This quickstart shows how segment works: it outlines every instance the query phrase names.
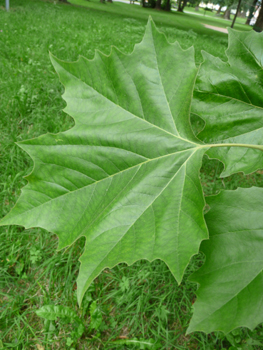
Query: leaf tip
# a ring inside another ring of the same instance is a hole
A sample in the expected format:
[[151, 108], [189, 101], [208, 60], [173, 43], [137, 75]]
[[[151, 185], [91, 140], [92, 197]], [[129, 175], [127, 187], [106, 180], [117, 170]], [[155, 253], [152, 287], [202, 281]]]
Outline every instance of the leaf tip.
[[79, 288], [77, 288], [77, 302], [79, 306], [80, 309], [81, 307], [84, 295], [86, 291], [86, 290], [85, 288], [84, 292]]
[[49, 51], [49, 56], [52, 64], [54, 68], [55, 66], [58, 62], [58, 58], [55, 56]]
[[148, 28], [150, 29], [155, 28], [156, 30], [156, 28], [155, 24], [151, 15], [149, 15], [146, 27], [146, 32]]
[[185, 334], [186, 336], [191, 334], [193, 331], [190, 326], [189, 324], [189, 327], [187, 329]]

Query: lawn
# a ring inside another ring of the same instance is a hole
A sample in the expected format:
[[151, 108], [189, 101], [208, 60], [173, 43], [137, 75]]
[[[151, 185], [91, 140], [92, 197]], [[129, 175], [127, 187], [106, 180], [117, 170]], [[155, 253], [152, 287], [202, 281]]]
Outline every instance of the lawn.
[[[169, 13], [162, 11], [162, 12], [146, 8], [142, 8], [135, 4], [131, 5], [119, 2], [112, 3], [100, 3], [95, 0], [70, 0], [70, 3], [76, 5], [86, 7], [90, 9], [102, 10], [106, 12], [143, 20], [147, 20], [150, 14], [156, 23], [162, 25], [176, 27], [177, 29], [186, 30], [193, 29], [196, 33], [211, 35], [211, 29], [205, 29], [204, 24], [216, 26], [224, 28], [230, 27], [232, 22], [216, 16], [206, 11], [206, 16], [200, 15], [196, 15], [196, 12], [187, 6], [186, 11], [191, 11], [193, 14], [180, 13], [173, 11]], [[234, 29], [239, 30], [251, 30], [251, 27], [244, 25], [245, 19], [238, 19]], [[200, 14], [202, 14], [202, 10], [200, 10]]]
[[[206, 17], [210, 17], [214, 19], [214, 20], [225, 21], [223, 22], [227, 25], [225, 26], [231, 26], [234, 16], [233, 14], [230, 15], [231, 19], [232, 20], [227, 20], [223, 19], [223, 16], [222, 11], [220, 16], [216, 15], [216, 10], [212, 11], [208, 11], [204, 9], [206, 8], [201, 7], [200, 6], [199, 11], [196, 11], [194, 7], [187, 6], [184, 11], [187, 14], [192, 13], [190, 14], [195, 14], [199, 16]], [[235, 22], [234, 29], [241, 30], [242, 30], [242, 27], [236, 27], [237, 24], [242, 24], [244, 25], [246, 21], [246, 18], [241, 17], [237, 17]]]
[[[261, 325], [253, 332], [244, 328], [225, 336], [219, 332], [208, 335], [201, 333], [185, 334], [191, 315], [196, 285], [187, 281], [187, 276], [201, 265], [204, 258], [201, 254], [193, 258], [182, 283], [179, 287], [163, 261], [140, 261], [131, 266], [120, 264], [111, 270], [107, 269], [96, 279], [86, 294], [82, 309], [78, 309], [76, 298], [76, 281], [79, 265], [78, 258], [85, 244], [82, 239], [64, 251], [56, 252], [57, 237], [42, 229], [28, 229], [13, 226], [0, 228], [0, 349], [28, 350], [33, 349], [190, 349], [229, 349], [234, 342], [244, 345], [251, 343], [250, 349], [262, 349], [263, 330]], [[40, 0], [11, 0], [11, 11], [7, 13], [0, 7], [0, 106], [0, 170], [0, 217], [4, 216], [13, 206], [27, 181], [24, 177], [29, 173], [33, 166], [31, 159], [14, 143], [44, 134], [67, 130], [73, 126], [73, 120], [62, 111], [66, 104], [62, 98], [63, 89], [49, 59], [49, 51], [61, 59], [75, 61], [80, 54], [92, 59], [96, 48], [108, 55], [113, 44], [126, 53], [131, 53], [135, 44], [141, 41], [149, 14], [151, 15], [160, 31], [164, 32], [170, 42], [177, 40], [184, 49], [194, 45], [198, 64], [202, 61], [201, 49], [226, 60], [227, 35], [205, 28], [203, 23], [227, 28], [229, 22], [207, 16], [159, 12], [124, 3], [102, 4], [97, 1], [71, 0], [75, 6]], [[223, 166], [219, 161], [204, 159], [201, 177], [205, 193], [212, 194], [223, 188], [249, 187], [253, 185], [263, 187], [263, 181], [261, 171], [247, 177], [237, 173], [230, 178], [218, 178]], [[79, 339], [76, 333], [76, 324], [72, 320], [61, 317], [59, 322], [45, 320], [37, 315], [36, 311], [46, 305], [60, 305], [65, 312], [75, 311], [85, 331]], [[195, 130], [202, 128], [201, 121], [192, 118]], [[240, 30], [251, 30], [240, 23], [235, 27]]]

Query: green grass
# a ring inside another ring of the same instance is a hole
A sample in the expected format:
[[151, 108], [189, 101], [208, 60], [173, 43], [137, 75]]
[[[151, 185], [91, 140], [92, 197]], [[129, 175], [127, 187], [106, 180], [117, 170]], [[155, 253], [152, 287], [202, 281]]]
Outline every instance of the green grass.
[[[194, 13], [200, 15], [198, 16], [207, 17], [211, 17], [215, 20], [223, 20], [226, 25], [227, 26], [231, 26], [234, 15], [232, 14], [230, 15], [231, 19], [232, 20], [227, 20], [223, 19], [223, 16], [222, 11], [220, 16], [216, 16], [216, 10], [212, 11], [205, 11], [205, 9], [201, 7], [200, 6], [199, 11], [195, 11], [195, 8], [193, 7], [185, 7], [184, 13]], [[240, 29], [243, 27], [236, 27], [237, 24], [245, 25], [246, 19], [247, 18], [237, 17], [235, 22], [234, 29]]]
[[[103, 11], [107, 13], [112, 13], [120, 15], [143, 20], [147, 20], [149, 15], [151, 15], [156, 24], [175, 27], [182, 30], [186, 30], [193, 29], [197, 34], [211, 35], [215, 35], [215, 37], [223, 37], [227, 35], [219, 32], [215, 34], [211, 33], [211, 29], [204, 28], [204, 24], [212, 25], [224, 28], [230, 27], [231, 22], [219, 17], [211, 16], [201, 16], [176, 12], [173, 11], [169, 13], [162, 11], [157, 11], [153, 9], [143, 8], [137, 5], [131, 5], [118, 2], [112, 3], [101, 3], [96, 0], [70, 0], [70, 3], [79, 6], [86, 7], [91, 10], [92, 9]], [[235, 30], [251, 30], [251, 27], [242, 24], [245, 20], [241, 19], [241, 23], [237, 23], [235, 26]], [[186, 11], [190, 10], [187, 6]]]
[[[84, 241], [80, 240], [66, 251], [56, 252], [57, 237], [41, 229], [25, 229], [13, 226], [0, 228], [0, 348], [21, 350], [38, 349], [143, 349], [144, 342], [152, 341], [155, 345], [151, 349], [229, 349], [234, 342], [263, 341], [263, 331], [261, 325], [253, 332], [243, 329], [226, 337], [219, 333], [208, 335], [197, 333], [185, 336], [185, 332], [191, 316], [191, 310], [196, 286], [185, 279], [179, 287], [165, 264], [160, 261], [140, 261], [129, 267], [122, 263], [111, 270], [106, 270], [96, 279], [86, 295], [82, 310], [78, 310], [76, 299], [76, 281], [79, 265], [78, 258], [83, 249]], [[49, 51], [62, 59], [74, 61], [80, 54], [92, 59], [96, 48], [109, 55], [112, 44], [129, 54], [136, 43], [141, 41], [148, 15], [152, 15], [159, 29], [165, 33], [170, 41], [178, 40], [183, 48], [195, 45], [197, 62], [202, 62], [201, 49], [205, 50], [214, 55], [226, 60], [224, 52], [227, 47], [227, 38], [225, 34], [206, 29], [201, 23], [226, 26], [225, 21], [211, 18], [201, 19], [194, 15], [159, 12], [119, 3], [101, 4], [97, 1], [74, 0], [74, 2], [88, 7], [76, 7], [37, 0], [12, 0], [9, 14], [0, 8], [1, 23], [0, 28], [0, 154], [0, 217], [4, 216], [14, 205], [26, 181], [23, 177], [30, 172], [33, 165], [31, 159], [14, 143], [49, 132], [54, 133], [71, 128], [74, 121], [62, 111], [65, 104], [61, 97], [63, 89], [49, 60]], [[206, 194], [213, 194], [222, 188], [234, 188], [241, 186], [263, 185], [261, 171], [249, 177], [238, 173], [230, 178], [219, 179], [222, 163], [205, 159], [200, 177]], [[76, 311], [85, 324], [85, 330], [81, 338], [74, 341], [72, 333], [74, 327], [73, 323], [61, 324], [61, 320], [54, 324], [46, 322], [34, 313], [41, 307], [49, 304], [66, 306]], [[202, 254], [194, 258], [187, 271], [186, 277], [203, 263]], [[194, 119], [195, 130], [202, 128], [202, 123]], [[96, 313], [90, 310], [91, 303], [96, 301]], [[137, 338], [137, 343], [130, 344], [128, 340]], [[246, 349], [261, 349], [260, 344]], [[243, 31], [250, 28], [239, 26]]]

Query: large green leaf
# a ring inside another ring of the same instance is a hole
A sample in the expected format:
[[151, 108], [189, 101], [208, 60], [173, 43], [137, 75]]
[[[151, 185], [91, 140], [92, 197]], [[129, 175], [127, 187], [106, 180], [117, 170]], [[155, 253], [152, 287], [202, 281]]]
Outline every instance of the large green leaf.
[[206, 254], [205, 264], [190, 278], [200, 284], [197, 294], [197, 300], [194, 306], [194, 315], [187, 332], [198, 331], [208, 332], [219, 330], [226, 333], [238, 327], [245, 326], [252, 329], [263, 321], [263, 214], [263, 188], [254, 188], [248, 189], [239, 189], [235, 191], [222, 191], [219, 195], [207, 198], [207, 202], [211, 208], [205, 218], [209, 229], [210, 237], [209, 241], [204, 241], [201, 246], [201, 250]]
[[[204, 62], [201, 67], [197, 79], [194, 95], [194, 100], [192, 106], [192, 112], [200, 116], [206, 123], [204, 130], [197, 136], [204, 141], [210, 143], [228, 143], [258, 145], [262, 144], [263, 130], [263, 33], [259, 34], [253, 31], [249, 32], [238, 32], [233, 30], [229, 30], [229, 47], [226, 52], [228, 59], [228, 63], [203, 52]], [[219, 159], [224, 162], [226, 168], [222, 175], [226, 176], [239, 171], [243, 171], [248, 174], [259, 169], [263, 168], [263, 152], [254, 149], [239, 147], [240, 148], [227, 147], [222, 148], [212, 148], [208, 153], [210, 157]]]
[[208, 148], [195, 138], [189, 123], [189, 114], [196, 72], [193, 48], [183, 51], [177, 43], [169, 44], [150, 19], [142, 42], [136, 46], [132, 54], [127, 56], [113, 47], [109, 57], [97, 51], [92, 62], [82, 57], [76, 63], [66, 63], [52, 56], [52, 61], [65, 87], [66, 112], [74, 118], [76, 124], [71, 130], [54, 135], [50, 134], [18, 143], [34, 160], [34, 170], [27, 178], [29, 182], [12, 211], [1, 221], [1, 225], [12, 224], [42, 227], [59, 235], [59, 249], [69, 245], [83, 235], [86, 239], [85, 251], [81, 258], [81, 267], [78, 279], [78, 297], [79, 303], [91, 282], [105, 267], [112, 267], [121, 261], [130, 264], [139, 259], [164, 259], [179, 283], [192, 255], [198, 252], [200, 242], [208, 236], [203, 214], [204, 202], [199, 176], [199, 171], [203, 155]]

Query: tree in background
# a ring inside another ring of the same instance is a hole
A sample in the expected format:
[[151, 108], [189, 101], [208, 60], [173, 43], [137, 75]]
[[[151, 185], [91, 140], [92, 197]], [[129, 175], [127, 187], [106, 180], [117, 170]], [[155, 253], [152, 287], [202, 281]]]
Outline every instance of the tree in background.
[[230, 20], [230, 15], [232, 7], [235, 1], [236, 0], [225, 0], [225, 6], [227, 6], [227, 7], [224, 13], [224, 18]]
[[176, 11], [181, 12], [183, 12], [183, 10], [187, 2], [187, 0], [178, 0], [178, 10]]
[[263, 31], [263, 4], [261, 0], [261, 7], [259, 11], [259, 14], [257, 18], [256, 22], [253, 28], [255, 31], [259, 32]]
[[[164, 1], [160, 0], [154, 0], [154, 6], [150, 6], [158, 10], [161, 10], [162, 9], [166, 11], [170, 11], [171, 9], [171, 0], [162, 0]], [[147, 0], [149, 1], [151, 0]]]
[[171, 9], [171, 0], [162, 0], [161, 5], [161, 9], [165, 10], [166, 11], [170, 11]]
[[245, 0], [241, 0], [241, 2], [239, 10], [237, 16], [244, 18], [248, 17], [246, 15], [246, 14], [249, 10], [250, 7], [253, 0], [248, 0], [250, 1]]
[[198, 11], [199, 11], [199, 6], [201, 2], [201, 0], [188, 0], [188, 4], [190, 4], [190, 6], [195, 7], [195, 10]]
[[143, 7], [156, 8], [156, 0], [148, 0], [147, 2], [144, 0], [140, 0], [141, 2], [141, 6]]
[[212, 3], [219, 6], [218, 11], [217, 9], [216, 15], [220, 15], [223, 7], [227, 6], [227, 8], [224, 13], [224, 18], [229, 19], [230, 19], [231, 8], [232, 9], [237, 9], [237, 16], [241, 17], [246, 18], [246, 15], [247, 11], [251, 11], [251, 17], [247, 20], [246, 24], [249, 24], [250, 21], [253, 16], [253, 13], [255, 9], [255, 6], [258, 1], [259, 0], [241, 0], [241, 2], [238, 0], [212, 0]]
[[162, 0], [157, 0], [156, 3], [155, 9], [160, 10], [161, 10], [161, 6]]
[[249, 7], [249, 14], [248, 16], [245, 24], [248, 25], [249, 25], [254, 13], [256, 5], [258, 1], [259, 0], [253, 0], [250, 6]]
[[235, 21], [237, 16], [240, 11], [241, 1], [243, 0], [239, 0], [237, 6], [236, 12], [233, 20], [231, 26], [232, 29], [234, 26]]
[[225, 0], [213, 0], [212, 2], [214, 5], [218, 5], [219, 7], [216, 13], [216, 15], [220, 15], [222, 7], [223, 7], [227, 4], [225, 4]]
[[199, 11], [199, 6], [201, 1], [199, 0], [190, 0], [189, 2], [193, 4], [194, 6], [195, 4], [195, 11]]
[[164, 6], [164, 10], [166, 11], [170, 11], [171, 9], [171, 1], [169, 0], [165, 0], [164, 3], [165, 3]]

